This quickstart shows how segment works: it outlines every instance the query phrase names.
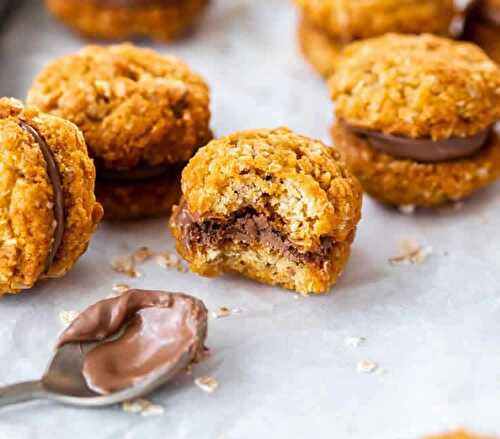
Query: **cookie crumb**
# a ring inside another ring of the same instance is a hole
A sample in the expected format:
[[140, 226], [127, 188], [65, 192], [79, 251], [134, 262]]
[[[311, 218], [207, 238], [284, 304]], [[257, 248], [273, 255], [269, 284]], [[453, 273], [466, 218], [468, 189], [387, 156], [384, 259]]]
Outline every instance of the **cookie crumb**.
[[208, 393], [212, 393], [218, 388], [219, 384], [215, 378], [208, 376], [204, 376], [202, 377], [196, 378], [194, 382], [199, 388]]
[[154, 254], [148, 247], [142, 247], [140, 248], [134, 252], [133, 252], [131, 256], [134, 262], [134, 263], [139, 264], [143, 263], [150, 259]]
[[131, 289], [129, 285], [119, 283], [121, 284], [114, 284], [112, 288], [112, 290], [120, 295], [126, 292]]
[[183, 272], [188, 272], [187, 268], [183, 264], [181, 260], [177, 255], [166, 252], [156, 254], [155, 258], [155, 262], [160, 266], [164, 268], [174, 268], [178, 270], [176, 271]]
[[64, 310], [59, 313], [59, 318], [61, 322], [64, 326], [68, 326], [75, 320], [79, 313], [76, 311], [66, 311]]
[[414, 240], [409, 239], [405, 239], [400, 242], [400, 255], [393, 257], [389, 258], [389, 262], [394, 265], [403, 264], [421, 264], [433, 253], [433, 249], [429, 246], [423, 247]]
[[357, 337], [349, 336], [344, 339], [344, 343], [348, 346], [352, 347], [357, 348], [366, 341], [366, 338], [364, 337]]
[[231, 315], [231, 310], [228, 308], [224, 306], [220, 307], [219, 308], [215, 313], [214, 311], [213, 315], [216, 319], [227, 317]]
[[401, 213], [405, 215], [411, 215], [415, 213], [415, 209], [416, 209], [415, 205], [400, 205], [398, 208]]
[[134, 260], [129, 254], [124, 256], [118, 256], [113, 259], [111, 264], [114, 271], [119, 273], [124, 274], [132, 278], [137, 278], [142, 276], [142, 273], [136, 270]]
[[361, 360], [357, 365], [357, 371], [361, 373], [366, 373], [370, 374], [374, 372], [378, 369], [378, 364], [374, 362], [367, 360]]
[[123, 411], [130, 413], [137, 413], [143, 416], [155, 416], [160, 415], [164, 413], [164, 408], [160, 405], [155, 404], [145, 399], [140, 398], [132, 400], [123, 402], [122, 407]]

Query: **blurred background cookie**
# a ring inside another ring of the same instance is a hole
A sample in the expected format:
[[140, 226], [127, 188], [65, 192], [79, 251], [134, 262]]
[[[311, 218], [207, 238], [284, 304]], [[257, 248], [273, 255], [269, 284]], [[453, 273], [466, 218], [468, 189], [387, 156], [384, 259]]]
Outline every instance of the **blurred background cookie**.
[[183, 201], [174, 210], [171, 220], [171, 229], [176, 239], [178, 252], [189, 262], [191, 270], [204, 276], [216, 276], [228, 271], [233, 271], [267, 284], [278, 285], [303, 293], [325, 293], [335, 283], [347, 261], [360, 216], [362, 198], [360, 185], [350, 173], [336, 151], [315, 140], [300, 136], [285, 128], [278, 129], [241, 132], [213, 141], [197, 153], [184, 170], [182, 179]]
[[413, 36], [390, 34], [382, 37], [355, 43], [345, 49], [341, 63], [329, 82], [335, 103], [337, 120], [333, 128], [334, 143], [343, 153], [351, 169], [360, 180], [366, 192], [379, 200], [390, 204], [429, 207], [463, 198], [495, 181], [500, 174], [500, 140], [493, 127], [500, 115], [500, 69], [477, 46], [431, 35]]
[[52, 14], [69, 27], [86, 36], [107, 39], [121, 39], [139, 36], [143, 36], [162, 41], [171, 41], [181, 36], [191, 29], [208, 3], [208, 0], [45, 0], [47, 7]]
[[429, 33], [448, 35], [455, 12], [453, 0], [376, 0], [356, 1], [334, 0], [295, 0], [301, 15], [298, 34], [301, 50], [314, 67], [322, 76], [327, 77], [334, 72], [338, 61], [338, 56], [343, 48], [352, 41], [379, 36], [389, 32], [406, 33], [410, 34]]
[[466, 12], [464, 35], [465, 39], [475, 43], [481, 47], [496, 63], [500, 62], [500, 0], [473, 0]]
[[102, 216], [102, 207], [96, 201], [94, 193], [95, 168], [88, 155], [82, 134], [73, 124], [57, 117], [42, 113], [37, 108], [25, 107], [17, 100], [2, 98], [0, 102], [0, 190], [2, 194], [0, 209], [0, 294], [17, 292], [31, 288], [39, 279], [61, 277], [69, 270], [86, 249], [89, 240]]
[[91, 157], [95, 159], [97, 170], [97, 193], [104, 206], [106, 219], [127, 219], [168, 213], [180, 194], [180, 170], [198, 148], [206, 144], [213, 137], [210, 130], [209, 89], [204, 80], [178, 59], [161, 55], [151, 50], [128, 45], [117, 45], [105, 47], [89, 46], [77, 54], [64, 57], [52, 63], [38, 75], [28, 95], [28, 101], [46, 111], [74, 122], [83, 131]]

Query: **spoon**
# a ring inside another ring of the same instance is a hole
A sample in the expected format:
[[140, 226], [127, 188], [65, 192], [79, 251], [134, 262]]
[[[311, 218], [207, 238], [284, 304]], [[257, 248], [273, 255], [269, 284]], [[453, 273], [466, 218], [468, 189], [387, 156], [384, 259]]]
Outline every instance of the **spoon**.
[[96, 343], [74, 343], [64, 345], [56, 351], [46, 372], [40, 380], [23, 382], [11, 385], [0, 387], [0, 407], [33, 400], [49, 400], [68, 405], [84, 407], [98, 407], [110, 405], [145, 396], [169, 381], [180, 372], [188, 367], [192, 360], [194, 347], [184, 352], [177, 362], [161, 373], [152, 374], [138, 383], [122, 390], [110, 394], [102, 395], [91, 390], [87, 385], [82, 372], [85, 355], [96, 346]]

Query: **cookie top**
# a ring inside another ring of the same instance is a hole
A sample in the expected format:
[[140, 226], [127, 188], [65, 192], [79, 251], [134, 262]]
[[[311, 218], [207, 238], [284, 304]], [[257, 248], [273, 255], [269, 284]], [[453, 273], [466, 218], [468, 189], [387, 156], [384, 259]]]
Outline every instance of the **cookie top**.
[[329, 83], [332, 97], [335, 101], [337, 118], [355, 126], [412, 138], [429, 137], [435, 139], [445, 139], [453, 136], [466, 137], [474, 135], [494, 124], [500, 117], [500, 69], [483, 51], [473, 44], [452, 41], [448, 39], [430, 35], [413, 36], [393, 34], [388, 35], [352, 44], [345, 49], [343, 57]]
[[[0, 190], [3, 195], [0, 199], [0, 294], [30, 288], [40, 277], [58, 277], [65, 273], [85, 250], [89, 239], [102, 215], [102, 207], [96, 201], [94, 193], [95, 169], [87, 151], [83, 136], [76, 126], [65, 120], [42, 113], [37, 108], [25, 107], [18, 100], [2, 98], [0, 102]], [[56, 211], [58, 207], [62, 207], [63, 214], [60, 218]], [[54, 173], [49, 169], [50, 161], [55, 167]], [[44, 148], [48, 151], [50, 157], [44, 156]], [[56, 183], [53, 173], [58, 174]], [[58, 234], [61, 242], [56, 243]], [[58, 192], [62, 198], [57, 199]]]
[[[455, 433], [452, 433], [444, 435], [428, 437], [427, 439], [487, 439], [488, 438], [471, 435], [467, 433], [463, 432], [459, 432]], [[494, 438], [489, 438], [489, 439], [493, 439]]]
[[348, 171], [338, 152], [318, 141], [297, 135], [287, 128], [280, 128], [240, 132], [213, 141], [198, 151], [183, 172], [182, 183], [183, 194], [189, 210], [197, 220], [208, 218], [226, 218], [236, 211], [251, 206], [255, 211], [273, 219], [288, 237], [292, 241], [307, 250], [318, 247], [322, 236], [330, 236], [336, 241], [342, 241], [348, 238], [359, 220], [361, 205], [361, 188], [355, 177]]
[[306, 16], [317, 26], [329, 33], [346, 41], [374, 37], [389, 32], [412, 33], [429, 33], [448, 34], [451, 22], [455, 13], [453, 0], [358, 0], [354, 1], [344, 0], [294, 0]]
[[188, 160], [196, 149], [205, 144], [211, 137], [209, 126], [210, 115], [208, 86], [200, 76], [192, 72], [186, 64], [173, 57], [161, 55], [149, 49], [138, 48], [129, 44], [103, 47], [89, 46], [74, 55], [66, 56], [57, 60], [44, 69], [37, 77], [28, 95], [28, 102], [50, 113], [72, 121], [83, 131], [90, 153], [101, 164], [110, 169], [129, 169], [141, 165], [152, 166]]

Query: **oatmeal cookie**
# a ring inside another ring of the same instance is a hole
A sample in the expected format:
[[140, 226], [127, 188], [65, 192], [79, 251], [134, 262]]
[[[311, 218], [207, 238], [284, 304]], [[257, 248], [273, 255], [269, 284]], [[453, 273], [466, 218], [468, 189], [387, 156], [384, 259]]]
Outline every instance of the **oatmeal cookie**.
[[449, 34], [452, 21], [455, 15], [453, 0], [368, 0], [358, 1], [332, 0], [294, 0], [300, 10], [301, 16], [298, 27], [298, 37], [300, 47], [304, 55], [321, 75], [326, 78], [334, 72], [341, 50], [347, 45], [355, 41], [379, 36], [389, 32], [406, 33], [410, 34], [431, 33], [445, 35]]
[[395, 205], [408, 204], [425, 207], [435, 206], [451, 200], [458, 200], [498, 179], [500, 168], [500, 140], [492, 127], [499, 118], [500, 68], [477, 47], [467, 43], [461, 43], [430, 35], [408, 36], [390, 34], [383, 37], [356, 43], [345, 49], [342, 63], [329, 82], [335, 103], [337, 120], [333, 128], [333, 137], [336, 145], [343, 153], [351, 169], [359, 178], [365, 190], [379, 200]]
[[87, 37], [109, 39], [120, 39], [132, 37], [149, 37], [155, 40], [168, 42], [174, 40], [183, 35], [192, 28], [209, 2], [208, 0], [45, 0], [48, 10], [64, 24]]
[[347, 261], [361, 211], [362, 195], [358, 181], [350, 173], [336, 151], [315, 140], [300, 136], [285, 128], [240, 132], [211, 142], [197, 153], [184, 170], [182, 180], [183, 201], [174, 210], [171, 220], [171, 229], [177, 241], [177, 250], [188, 262], [192, 271], [207, 276], [216, 276], [228, 271], [233, 271], [267, 284], [278, 285], [303, 293], [325, 293], [335, 283]]
[[96, 202], [94, 192], [95, 168], [88, 154], [83, 136], [76, 126], [60, 118], [43, 113], [33, 107], [25, 107], [18, 100], [2, 98], [0, 102], [0, 142], [2, 146], [0, 156], [0, 189], [2, 194], [0, 210], [0, 294], [15, 293], [31, 288], [41, 279], [62, 277], [86, 250], [90, 238], [102, 216], [102, 206]]
[[[78, 53], [57, 60], [45, 68], [36, 78], [28, 95], [28, 101], [45, 111], [72, 121], [82, 130], [91, 156], [96, 160], [99, 194], [104, 195], [103, 201], [108, 207], [113, 193], [119, 196], [110, 203], [116, 206], [126, 200], [135, 200], [130, 215], [134, 217], [163, 213], [171, 209], [172, 192], [176, 190], [177, 185], [162, 185], [162, 179], [157, 179], [157, 189], [151, 194], [145, 190], [139, 198], [137, 181], [148, 180], [143, 189], [152, 188], [152, 180], [165, 176], [177, 177], [179, 165], [188, 161], [197, 149], [207, 143], [213, 137], [210, 128], [209, 90], [205, 81], [185, 64], [174, 57], [163, 56], [149, 49], [138, 48], [129, 44], [104, 47], [88, 46]], [[159, 199], [161, 188], [166, 198]], [[114, 216], [114, 207], [110, 209], [110, 216]], [[124, 214], [127, 206], [121, 206], [121, 210]], [[107, 184], [114, 179], [114, 185]], [[122, 189], [116, 191], [118, 184]]]

